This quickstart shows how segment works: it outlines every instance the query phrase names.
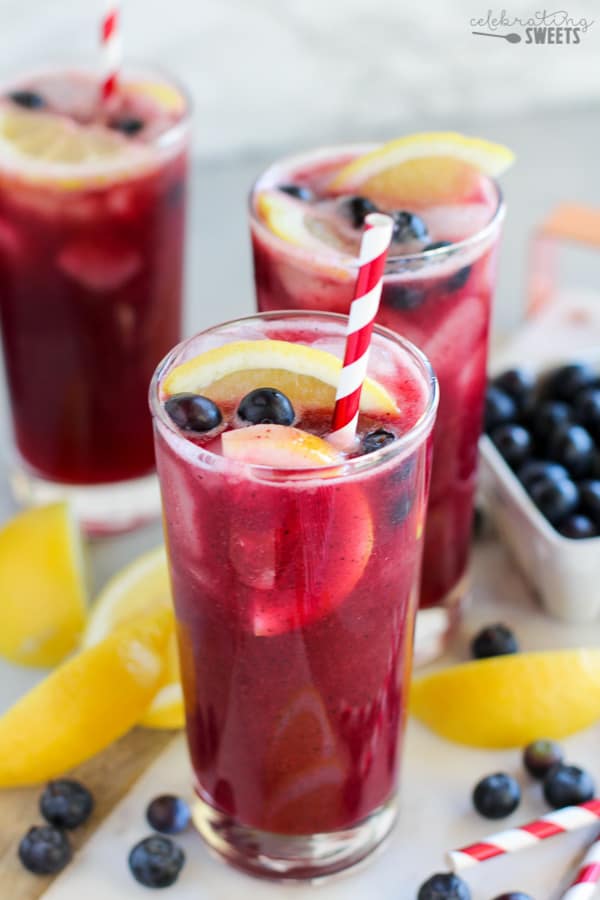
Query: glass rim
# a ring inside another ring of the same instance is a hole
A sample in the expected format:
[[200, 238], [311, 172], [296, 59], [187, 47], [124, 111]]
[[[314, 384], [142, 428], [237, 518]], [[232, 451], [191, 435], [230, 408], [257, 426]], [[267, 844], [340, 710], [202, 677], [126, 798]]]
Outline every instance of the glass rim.
[[[329, 481], [339, 480], [373, 469], [399, 455], [406, 455], [407, 448], [416, 447], [426, 438], [433, 428], [439, 401], [439, 383], [429, 359], [414, 343], [377, 323], [372, 331], [406, 352], [417, 365], [425, 383], [428, 397], [423, 412], [411, 429], [391, 443], [371, 453], [358, 456], [327, 465], [304, 468], [276, 467], [227, 459], [228, 466], [238, 471], [264, 477], [271, 473], [273, 481], [284, 480], [302, 481], [325, 477]], [[344, 332], [348, 319], [346, 315], [321, 311], [281, 310], [247, 315], [211, 326], [180, 342], [164, 357], [155, 369], [149, 388], [149, 405], [153, 420], [157, 420], [180, 440], [190, 443], [167, 414], [161, 401], [159, 392], [162, 379], [172, 362], [185, 347], [200, 336], [217, 332], [221, 329], [255, 321], [316, 319], [342, 324]], [[200, 460], [226, 459], [194, 443]]]
[[[487, 223], [471, 235], [442, 247], [405, 254], [387, 255], [385, 275], [398, 273], [387, 269], [397, 263], [408, 264], [422, 262], [428, 260], [440, 260], [465, 250], [470, 250], [490, 237], [503, 221], [506, 211], [506, 206], [502, 190], [497, 180], [491, 176], [486, 176], [496, 192], [496, 204]], [[276, 167], [289, 168], [307, 161], [314, 157], [325, 159], [330, 156], [347, 152], [359, 154], [366, 153], [383, 145], [384, 142], [370, 142], [333, 145], [284, 156], [273, 162], [256, 177], [248, 194], [248, 209], [251, 222], [268, 233], [279, 246], [290, 247], [289, 243], [274, 232], [260, 219], [256, 211], [254, 201], [257, 187], [266, 174]], [[324, 244], [322, 254], [311, 248], [311, 253], [316, 257], [343, 259], [347, 267], [358, 267], [360, 258], [341, 252]]]

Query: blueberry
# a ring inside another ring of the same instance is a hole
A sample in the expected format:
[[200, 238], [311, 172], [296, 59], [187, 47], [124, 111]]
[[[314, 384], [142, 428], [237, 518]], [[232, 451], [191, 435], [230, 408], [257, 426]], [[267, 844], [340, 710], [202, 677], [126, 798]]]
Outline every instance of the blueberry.
[[493, 379], [492, 384], [510, 396], [521, 409], [524, 406], [528, 399], [535, 385], [535, 379], [533, 374], [529, 371], [523, 368], [513, 368], [505, 371]]
[[190, 822], [190, 810], [188, 805], [183, 799], [173, 795], [162, 795], [153, 799], [146, 810], [146, 817], [148, 822], [153, 829], [164, 834], [176, 834], [185, 830]]
[[295, 416], [294, 410], [290, 401], [282, 392], [272, 388], [259, 388], [252, 391], [243, 398], [238, 407], [238, 416], [244, 421], [254, 424], [269, 424], [290, 425], [294, 422]]
[[523, 753], [523, 762], [526, 769], [535, 779], [543, 779], [554, 766], [560, 764], [563, 760], [563, 752], [560, 746], [554, 741], [545, 739], [542, 739], [531, 742], [525, 749]]
[[551, 524], [555, 524], [575, 510], [579, 501], [579, 490], [573, 481], [568, 478], [558, 479], [543, 477], [532, 484], [529, 490], [531, 498], [540, 511]]
[[594, 522], [588, 517], [582, 514], [575, 513], [569, 516], [560, 522], [557, 528], [560, 534], [567, 538], [576, 540], [589, 538], [598, 536], [598, 530]]
[[40, 799], [40, 811], [44, 818], [51, 824], [59, 828], [72, 829], [79, 827], [90, 817], [94, 804], [92, 795], [88, 789], [77, 781], [66, 779], [61, 779], [49, 782]]
[[445, 873], [437, 873], [422, 884], [419, 890], [417, 900], [471, 900], [471, 893], [466, 883], [455, 874]]
[[459, 290], [465, 286], [472, 272], [472, 266], [464, 266], [459, 269], [452, 275], [448, 279], [446, 283], [446, 288], [449, 292], [453, 292]]
[[545, 799], [551, 807], [556, 808], [579, 804], [590, 800], [594, 797], [595, 785], [591, 776], [583, 770], [575, 766], [561, 763], [551, 769], [546, 776], [543, 783], [543, 790]]
[[151, 836], [141, 841], [133, 847], [129, 855], [129, 866], [133, 875], [138, 882], [147, 887], [160, 888], [171, 886], [177, 880], [185, 861], [185, 855], [181, 848], [168, 838], [159, 836]]
[[571, 402], [579, 391], [591, 386], [595, 383], [598, 377], [596, 372], [591, 366], [581, 363], [574, 363], [559, 368], [549, 373], [544, 380], [543, 387], [544, 394], [549, 397], [567, 402]]
[[314, 195], [311, 189], [305, 186], [294, 184], [286, 184], [277, 186], [279, 190], [295, 198], [306, 202], [310, 202], [314, 200]]
[[472, 641], [471, 646], [471, 651], [474, 658], [479, 659], [517, 653], [519, 649], [518, 643], [516, 638], [512, 631], [505, 625], [498, 623], [486, 627], [479, 631]]
[[15, 90], [8, 95], [12, 102], [24, 108], [31, 109], [38, 109], [43, 108], [46, 104], [44, 98], [36, 92], [31, 90]]
[[511, 814], [518, 807], [521, 797], [520, 787], [514, 778], [504, 773], [496, 773], [486, 777], [477, 784], [473, 792], [473, 803], [477, 811], [486, 818], [495, 819], [503, 818]]
[[339, 204], [344, 214], [349, 217], [354, 228], [359, 228], [363, 226], [365, 218], [371, 213], [379, 212], [377, 206], [367, 198], [359, 196], [348, 196], [340, 199]]
[[592, 432], [598, 441], [600, 438], [600, 387], [594, 387], [581, 390], [575, 397], [573, 404], [574, 413], [577, 421]]
[[514, 399], [501, 389], [493, 385], [489, 385], [486, 391], [485, 402], [484, 425], [485, 431], [488, 433], [499, 425], [506, 424], [514, 422], [517, 416], [517, 407]]
[[548, 456], [565, 467], [575, 477], [583, 477], [589, 472], [595, 447], [591, 436], [584, 428], [578, 425], [564, 424], [551, 433], [548, 443]]
[[202, 433], [207, 432], [218, 426], [222, 420], [221, 412], [214, 402], [207, 397], [191, 393], [178, 393], [170, 397], [165, 404], [165, 410], [170, 417], [181, 430]]
[[427, 296], [427, 292], [423, 287], [419, 287], [400, 284], [387, 283], [384, 287], [382, 302], [387, 306], [394, 309], [405, 310], [411, 310], [419, 308], [424, 302]]
[[123, 117], [109, 121], [109, 127], [122, 133], [128, 136], [133, 136], [139, 133], [143, 129], [145, 124], [144, 121], [136, 117]]
[[547, 479], [557, 481], [563, 478], [568, 478], [569, 474], [565, 468], [557, 463], [540, 460], [530, 460], [517, 470], [517, 476], [527, 491], [530, 491], [533, 485], [542, 479]]
[[396, 435], [392, 432], [388, 431], [383, 428], [376, 429], [378, 430], [370, 432], [363, 437], [361, 443], [363, 451], [366, 454], [371, 453], [382, 448], [392, 443], [396, 440]]
[[531, 437], [528, 431], [520, 425], [512, 424], [504, 424], [493, 429], [490, 434], [491, 439], [502, 456], [511, 467], [517, 468], [523, 464], [530, 455], [532, 447], [532, 442]]
[[595, 479], [581, 482], [579, 486], [580, 494], [580, 503], [581, 511], [592, 519], [596, 525], [600, 527], [600, 479]]
[[559, 401], [546, 401], [539, 404], [532, 414], [531, 418], [533, 431], [537, 439], [542, 442], [554, 431], [561, 425], [571, 422], [573, 415], [572, 408], [566, 403]]
[[72, 851], [67, 836], [59, 829], [50, 825], [31, 827], [19, 844], [18, 855], [24, 867], [33, 874], [44, 875], [57, 874], [71, 861]]
[[425, 242], [428, 238], [428, 231], [425, 222], [416, 214], [406, 211], [398, 211], [391, 213], [393, 225], [392, 241], [399, 243], [404, 243], [414, 241], [420, 241]]

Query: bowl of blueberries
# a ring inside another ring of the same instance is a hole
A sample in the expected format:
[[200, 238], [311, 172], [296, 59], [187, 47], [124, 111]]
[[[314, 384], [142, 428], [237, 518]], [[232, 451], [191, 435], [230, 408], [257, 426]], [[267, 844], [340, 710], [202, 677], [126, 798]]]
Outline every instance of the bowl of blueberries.
[[598, 358], [546, 365], [536, 370], [517, 366], [501, 371], [490, 380], [486, 394], [485, 433], [481, 440], [481, 464], [480, 483], [482, 500], [502, 539], [550, 614], [569, 622], [587, 622], [600, 617], [600, 354]]

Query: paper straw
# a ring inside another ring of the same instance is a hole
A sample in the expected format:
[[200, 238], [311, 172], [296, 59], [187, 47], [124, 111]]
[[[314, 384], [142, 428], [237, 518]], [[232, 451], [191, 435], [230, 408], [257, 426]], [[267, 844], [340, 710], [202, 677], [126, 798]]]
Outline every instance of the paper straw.
[[590, 900], [596, 892], [600, 878], [600, 836], [590, 847], [583, 860], [576, 876], [572, 884], [563, 896], [561, 900]]
[[331, 433], [327, 438], [340, 449], [346, 449], [352, 446], [356, 433], [362, 386], [366, 377], [373, 325], [378, 309], [382, 290], [385, 261], [392, 237], [393, 223], [391, 217], [376, 212], [366, 216], [359, 254], [359, 271], [349, 315], [343, 364], [338, 385]]
[[480, 842], [446, 853], [446, 860], [453, 871], [458, 872], [497, 856], [522, 850], [536, 845], [541, 841], [559, 834], [574, 831], [598, 821], [600, 817], [600, 799], [594, 799], [580, 805], [566, 807], [552, 812], [522, 826], [501, 832], [487, 838]]
[[103, 71], [101, 90], [103, 100], [107, 101], [115, 93], [118, 83], [118, 79], [122, 61], [122, 46], [120, 30], [120, 13], [119, 4], [114, 0], [108, 0], [101, 24], [101, 40]]

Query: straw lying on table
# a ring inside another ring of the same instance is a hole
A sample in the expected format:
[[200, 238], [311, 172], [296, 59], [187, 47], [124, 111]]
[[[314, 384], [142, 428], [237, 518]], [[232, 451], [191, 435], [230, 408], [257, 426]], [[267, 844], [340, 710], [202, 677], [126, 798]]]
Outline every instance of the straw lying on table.
[[[576, 830], [596, 822], [600, 819], [600, 799], [594, 799], [577, 806], [564, 807], [517, 828], [509, 829], [489, 837], [480, 842], [455, 850], [449, 851], [446, 855], [447, 862], [455, 873], [501, 855], [518, 851], [536, 845], [541, 841], [559, 834]], [[571, 895], [568, 900], [574, 900], [580, 895]]]
[[600, 878], [600, 836], [590, 847], [583, 860], [572, 884], [563, 896], [562, 900], [590, 900], [596, 892]]
[[362, 237], [359, 260], [360, 266], [348, 320], [344, 358], [337, 391], [333, 418], [332, 431], [328, 438], [339, 449], [349, 449], [355, 439], [362, 386], [366, 376], [372, 331], [382, 291], [384, 267], [392, 236], [393, 222], [390, 216], [374, 213], [365, 217], [365, 230]]
[[103, 62], [102, 98], [105, 102], [115, 93], [118, 83], [119, 72], [121, 67], [122, 49], [120, 30], [120, 14], [119, 5], [113, 0], [109, 0], [101, 24], [101, 42]]

